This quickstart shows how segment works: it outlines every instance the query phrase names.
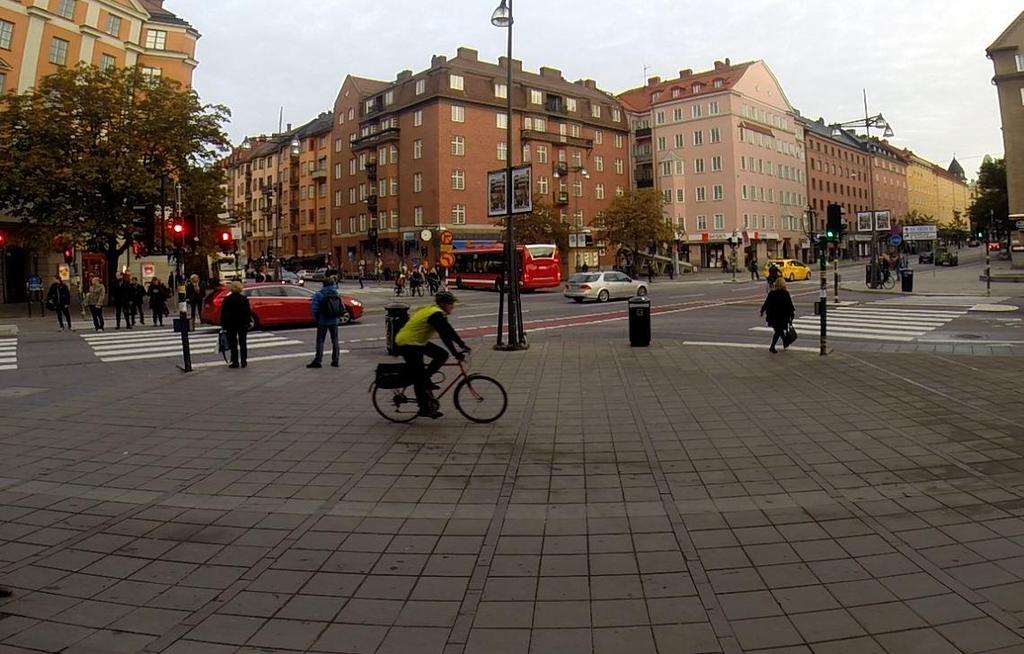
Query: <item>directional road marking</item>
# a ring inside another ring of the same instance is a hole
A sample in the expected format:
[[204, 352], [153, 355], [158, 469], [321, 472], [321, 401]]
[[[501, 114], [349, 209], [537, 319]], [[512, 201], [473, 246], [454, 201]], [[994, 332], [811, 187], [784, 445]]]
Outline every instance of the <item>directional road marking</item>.
[[0, 337], [0, 371], [7, 370], [17, 370], [17, 337]]
[[[107, 363], [181, 356], [181, 338], [179, 334], [167, 329], [129, 330], [114, 332], [86, 333], [81, 334], [96, 356], [103, 362]], [[190, 349], [192, 356], [211, 354], [217, 354], [218, 328], [199, 328], [189, 335]], [[302, 341], [291, 339], [286, 336], [268, 332], [257, 331], [249, 333], [247, 341], [248, 350], [253, 350], [298, 345], [304, 345]]]
[[[827, 318], [827, 335], [832, 337], [901, 342], [913, 341], [965, 314], [966, 310], [944, 310], [878, 306], [878, 302], [865, 305], [829, 307]], [[816, 339], [820, 332], [820, 316], [809, 315], [797, 318], [793, 325], [801, 335]], [[771, 327], [751, 327], [751, 331], [772, 332]]]

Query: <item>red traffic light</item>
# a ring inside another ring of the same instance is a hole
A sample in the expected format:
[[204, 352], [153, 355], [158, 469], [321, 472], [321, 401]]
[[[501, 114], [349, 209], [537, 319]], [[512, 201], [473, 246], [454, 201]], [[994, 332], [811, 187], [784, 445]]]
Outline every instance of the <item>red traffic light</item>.
[[232, 239], [232, 235], [230, 231], [222, 231], [220, 234], [220, 240], [224, 243], [229, 243]]
[[181, 223], [177, 222], [173, 224], [172, 229], [173, 230], [175, 234], [182, 234], [184, 231], [184, 225]]

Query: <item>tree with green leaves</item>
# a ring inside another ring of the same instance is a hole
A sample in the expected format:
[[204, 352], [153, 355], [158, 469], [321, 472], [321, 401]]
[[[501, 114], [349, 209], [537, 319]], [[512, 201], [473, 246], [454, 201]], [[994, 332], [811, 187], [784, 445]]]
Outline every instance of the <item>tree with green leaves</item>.
[[993, 159], [986, 157], [979, 170], [977, 184], [976, 195], [972, 204], [967, 210], [973, 231], [988, 229], [992, 217], [994, 226], [1001, 228], [1008, 220], [1009, 206], [1007, 188], [1006, 165], [1004, 159]]
[[646, 189], [644, 190], [627, 190], [621, 195], [614, 198], [609, 208], [597, 216], [594, 225], [599, 237], [621, 248], [627, 248], [632, 252], [635, 263], [635, 254], [642, 251], [652, 244], [672, 240], [674, 236], [673, 230], [665, 218], [663, 196], [656, 190]]
[[230, 144], [222, 127], [230, 114], [226, 107], [202, 104], [197, 94], [173, 81], [146, 75], [138, 68], [104, 70], [84, 65], [47, 76], [33, 89], [23, 94], [8, 94], [0, 98], [0, 208], [50, 236], [62, 236], [87, 249], [105, 253], [110, 276], [116, 271], [118, 259], [139, 234], [140, 212], [150, 211], [161, 202], [161, 179], [171, 179], [167, 192], [168, 205], [174, 200], [173, 181], [181, 182], [185, 219], [192, 225], [195, 214], [210, 225], [221, 204], [221, 171], [213, 165]]

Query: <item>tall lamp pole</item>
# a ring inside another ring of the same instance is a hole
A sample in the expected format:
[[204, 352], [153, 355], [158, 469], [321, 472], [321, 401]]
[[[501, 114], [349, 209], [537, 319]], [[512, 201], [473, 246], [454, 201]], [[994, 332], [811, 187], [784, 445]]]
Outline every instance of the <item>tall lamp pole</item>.
[[492, 12], [491, 22], [494, 26], [507, 29], [506, 92], [506, 238], [505, 248], [504, 285], [507, 289], [507, 341], [503, 342], [499, 306], [499, 325], [495, 349], [519, 350], [528, 348], [523, 328], [520, 296], [518, 264], [516, 254], [517, 250], [514, 238], [513, 216], [512, 157], [512, 126], [513, 122], [512, 109], [513, 82], [512, 77], [512, 29], [513, 23], [512, 0], [501, 0], [500, 5]]
[[840, 134], [845, 127], [864, 127], [869, 148], [868, 153], [870, 209], [871, 217], [871, 241], [870, 288], [876, 288], [880, 285], [879, 278], [878, 245], [876, 235], [876, 212], [874, 186], [873, 182], [874, 176], [873, 155], [870, 150], [870, 131], [873, 127], [883, 130], [883, 138], [891, 138], [894, 134], [893, 130], [881, 113], [874, 116], [869, 116], [866, 90], [863, 91], [863, 98], [865, 114], [864, 118], [832, 125], [833, 134]]

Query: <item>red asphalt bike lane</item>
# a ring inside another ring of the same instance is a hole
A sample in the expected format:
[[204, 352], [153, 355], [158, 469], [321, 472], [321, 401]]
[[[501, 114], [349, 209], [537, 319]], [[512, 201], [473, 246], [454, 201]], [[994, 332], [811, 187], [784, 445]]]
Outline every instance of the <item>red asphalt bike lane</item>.
[[[628, 311], [609, 311], [600, 313], [593, 313], [582, 316], [561, 317], [524, 321], [524, 329], [525, 333], [553, 330], [582, 325], [597, 324], [624, 320], [628, 319]], [[764, 293], [726, 300], [698, 300], [652, 308], [651, 312], [652, 316], [685, 312], [746, 303], [752, 300], [756, 301], [765, 298]], [[497, 325], [462, 329], [459, 334], [465, 338], [477, 338], [497, 335]], [[817, 294], [819, 290], [793, 294], [793, 298]]]

